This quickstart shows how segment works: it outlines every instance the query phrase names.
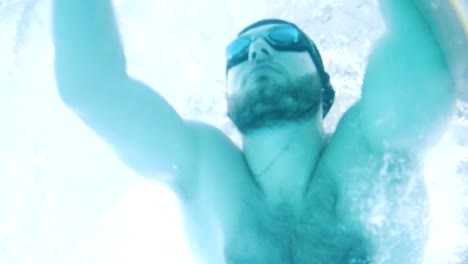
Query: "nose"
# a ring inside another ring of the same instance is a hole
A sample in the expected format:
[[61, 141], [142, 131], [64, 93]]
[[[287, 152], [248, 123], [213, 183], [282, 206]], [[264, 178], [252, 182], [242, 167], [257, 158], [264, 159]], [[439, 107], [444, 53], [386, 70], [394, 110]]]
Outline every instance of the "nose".
[[249, 60], [255, 62], [261, 62], [268, 59], [271, 56], [272, 52], [271, 52], [269, 44], [262, 38], [256, 38], [251, 44], [249, 50]]

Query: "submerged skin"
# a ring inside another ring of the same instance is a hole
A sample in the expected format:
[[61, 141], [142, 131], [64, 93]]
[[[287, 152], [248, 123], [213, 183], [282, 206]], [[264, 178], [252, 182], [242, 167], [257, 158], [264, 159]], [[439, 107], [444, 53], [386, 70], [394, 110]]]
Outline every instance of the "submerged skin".
[[[58, 88], [62, 99], [80, 118], [108, 143], [126, 164], [142, 175], [168, 185], [181, 201], [187, 233], [194, 253], [202, 263], [421, 263], [427, 234], [428, 203], [420, 163], [425, 150], [436, 142], [446, 126], [454, 103], [454, 88], [443, 53], [414, 2], [402, 0], [380, 0], [389, 31], [375, 47], [370, 57], [360, 100], [346, 112], [330, 139], [324, 135], [320, 110], [309, 119], [260, 128], [243, 136], [243, 146], [240, 150], [221, 131], [209, 125], [182, 119], [170, 105], [153, 89], [127, 75], [124, 55], [109, 0], [55, 1], [54, 5], [54, 43], [56, 48], [55, 67]], [[316, 76], [317, 71], [307, 52], [280, 52], [271, 48], [262, 37], [263, 32], [276, 25], [264, 25], [244, 33], [255, 39], [249, 50], [249, 59], [229, 70], [227, 78], [227, 100], [232, 99], [259, 88], [278, 84], [285, 89], [303, 75]], [[277, 69], [248, 74], [262, 65], [272, 65]], [[321, 89], [317, 81], [310, 89]]]

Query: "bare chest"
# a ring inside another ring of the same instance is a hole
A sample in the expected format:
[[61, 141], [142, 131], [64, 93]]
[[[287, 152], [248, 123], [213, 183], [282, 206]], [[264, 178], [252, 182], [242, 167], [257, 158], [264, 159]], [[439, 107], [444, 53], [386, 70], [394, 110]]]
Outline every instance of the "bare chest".
[[[293, 264], [320, 263], [365, 263], [366, 255], [365, 248], [359, 236], [351, 232], [328, 212], [318, 210], [306, 212], [292, 213], [286, 207], [275, 212], [270, 212], [262, 209], [242, 211], [231, 228], [225, 229], [223, 246], [225, 263], [230, 264], [269, 263], [273, 264], [288, 263]], [[303, 207], [312, 209], [311, 207]]]
[[[221, 237], [217, 242], [216, 254], [222, 258], [225, 264], [281, 264], [305, 264], [352, 263], [356, 264], [367, 263], [365, 260], [368, 255], [362, 239], [359, 235], [353, 232], [336, 217], [332, 187], [328, 177], [320, 177], [321, 173], [315, 175], [310, 182], [309, 195], [297, 204], [290, 204], [286, 203], [273, 206], [266, 201], [264, 193], [255, 184], [250, 176], [246, 166], [231, 166], [231, 162], [223, 165], [223, 178], [209, 177], [209, 181], [204, 182], [200, 202], [214, 217]], [[196, 244], [212, 244], [206, 238], [206, 231], [197, 234]], [[187, 219], [204, 219], [200, 224], [207, 225], [206, 217], [200, 217], [188, 216]], [[192, 225], [197, 230], [208, 230], [209, 226]], [[209, 175], [220, 175], [210, 171]], [[213, 254], [207, 249], [207, 255]]]

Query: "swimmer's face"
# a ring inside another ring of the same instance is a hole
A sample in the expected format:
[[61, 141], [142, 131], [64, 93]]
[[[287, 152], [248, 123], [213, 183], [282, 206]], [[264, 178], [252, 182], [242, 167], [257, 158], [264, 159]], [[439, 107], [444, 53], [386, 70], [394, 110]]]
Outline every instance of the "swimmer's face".
[[[246, 133], [264, 125], [271, 126], [278, 122], [300, 118], [313, 116], [319, 111], [321, 88], [320, 80], [315, 66], [307, 50], [301, 51], [280, 51], [273, 48], [265, 38], [267, 33], [276, 27], [285, 27], [281, 24], [270, 24], [257, 27], [247, 31], [240, 36], [248, 36], [252, 42], [248, 48], [248, 55], [247, 59], [230, 68], [227, 74], [227, 88], [228, 114], [241, 132]], [[301, 113], [302, 117], [291, 115]]]
[[265, 38], [266, 33], [272, 29], [286, 26], [281, 24], [270, 24], [254, 28], [242, 34], [241, 36], [251, 37], [252, 42], [248, 50], [248, 58], [230, 69], [227, 74], [227, 88], [228, 97], [233, 94], [253, 89], [260, 85], [274, 84], [280, 86], [286, 87], [297, 79], [307, 75], [311, 75], [318, 76], [316, 67], [307, 51], [280, 51], [276, 50], [269, 44]]

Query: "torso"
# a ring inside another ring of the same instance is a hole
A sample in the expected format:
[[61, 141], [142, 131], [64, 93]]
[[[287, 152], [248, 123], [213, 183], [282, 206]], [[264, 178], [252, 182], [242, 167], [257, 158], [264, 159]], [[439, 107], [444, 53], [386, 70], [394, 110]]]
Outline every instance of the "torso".
[[[200, 165], [200, 180], [197, 193], [181, 198], [186, 224], [186, 231], [196, 255], [200, 257], [202, 263], [248, 264], [277, 263], [300, 264], [351, 263], [373, 263], [373, 246], [366, 232], [361, 232], [364, 225], [360, 224], [357, 210], [372, 211], [374, 204], [364, 208], [359, 205], [353, 207], [350, 196], [354, 195], [352, 191], [348, 192], [347, 188], [358, 190], [364, 182], [368, 182], [366, 191], [361, 189], [357, 194], [365, 196], [362, 192], [376, 194], [378, 183], [369, 181], [382, 166], [381, 159], [357, 149], [359, 143], [342, 142], [340, 138], [336, 139], [325, 152], [311, 180], [308, 194], [299, 206], [286, 204], [273, 206], [266, 203], [261, 192], [252, 177], [241, 152], [224, 137], [215, 132], [209, 132], [206, 138], [210, 140], [217, 137], [219, 141], [215, 144], [207, 144], [204, 155], [211, 157]], [[424, 226], [418, 217], [409, 229], [417, 227], [414, 233]], [[415, 193], [407, 198], [421, 197], [422, 202], [425, 197]], [[409, 234], [403, 230], [402, 238]], [[334, 154], [335, 149], [341, 150]], [[366, 202], [361, 197], [360, 202]]]
[[[366, 254], [360, 237], [338, 220], [328, 206], [321, 206], [319, 201], [312, 201], [304, 202], [304, 206], [298, 211], [293, 211], [288, 205], [272, 208], [262, 202], [262, 200], [253, 198], [251, 203], [242, 205], [232, 226], [225, 228], [223, 252], [226, 264], [259, 263], [298, 263], [350, 263], [351, 258], [364, 260]], [[353, 262], [357, 264], [366, 262]]]

